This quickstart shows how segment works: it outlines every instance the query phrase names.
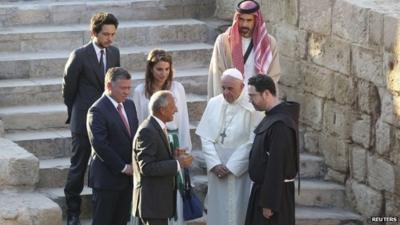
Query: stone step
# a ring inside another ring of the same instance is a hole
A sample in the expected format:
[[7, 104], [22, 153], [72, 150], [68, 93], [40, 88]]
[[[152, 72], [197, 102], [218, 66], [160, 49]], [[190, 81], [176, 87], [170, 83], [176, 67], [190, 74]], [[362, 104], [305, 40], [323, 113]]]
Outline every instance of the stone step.
[[[4, 108], [0, 108], [0, 117], [4, 123], [4, 127], [5, 131], [11, 133], [16, 131], [27, 130], [34, 130], [54, 128], [65, 128], [68, 126], [64, 123], [67, 117], [67, 110], [65, 105], [57, 103], [52, 104], [29, 106], [16, 106]], [[189, 114], [189, 120], [194, 121], [199, 120], [204, 109], [206, 105], [206, 96], [195, 95], [190, 93], [187, 97], [187, 102]]]
[[[70, 165], [70, 158], [55, 158], [57, 159], [40, 160], [39, 181], [37, 185], [37, 188], [53, 188], [64, 187], [66, 182], [69, 169]], [[87, 184], [87, 172], [86, 170], [85, 180], [85, 184]]]
[[14, 133], [9, 133], [5, 135], [5, 138], [11, 140], [27, 150], [33, 154], [40, 159], [49, 159], [67, 157], [71, 157], [71, 134], [69, 129], [66, 128], [62, 129], [49, 129], [41, 130], [25, 131], [21, 131]]
[[[297, 206], [296, 209], [296, 225], [363, 225], [362, 220], [360, 216], [356, 214], [342, 209], [334, 208], [305, 207]], [[207, 219], [205, 215], [203, 217], [189, 222], [190, 225], [207, 225]]]
[[306, 153], [300, 153], [300, 177], [303, 178], [321, 178], [325, 175], [326, 171], [326, 166], [322, 157]]
[[[69, 51], [85, 44], [89, 41], [91, 36], [87, 24], [74, 24], [70, 25], [46, 26], [37, 26], [11, 27], [0, 29], [0, 48], [4, 52], [30, 52], [64, 50]], [[206, 42], [208, 37], [208, 29], [206, 24], [201, 21], [193, 19], [169, 19], [167, 20], [142, 20], [123, 22], [119, 24], [115, 41], [115, 45], [121, 47], [128, 47], [150, 45], [157, 45], [161, 43], [179, 43], [202, 42]]]
[[5, 191], [0, 193], [0, 224], [4, 225], [19, 224], [31, 224], [50, 225], [61, 224], [62, 220], [61, 211], [57, 204], [52, 201], [46, 197], [38, 193], [22, 192]]
[[[40, 130], [20, 131], [8, 133], [4, 137], [11, 140], [33, 154], [40, 159], [50, 159], [67, 157], [71, 157], [71, 134], [69, 128], [63, 128], [59, 129], [44, 129]], [[192, 149], [200, 149], [201, 145], [199, 137], [195, 133], [196, 126], [197, 122], [191, 122], [190, 129], [192, 144]]]
[[[62, 211], [63, 218], [65, 218], [66, 214], [66, 204], [65, 199], [64, 188], [63, 187], [61, 188], [46, 188], [38, 189], [39, 192], [45, 195], [50, 199], [55, 202], [59, 205]], [[81, 218], [85, 219], [90, 218], [91, 218], [92, 206], [91, 200], [92, 196], [92, 189], [86, 186], [85, 186], [81, 194], [82, 201], [81, 204]]]
[[[35, 104], [43, 104], [51, 102], [63, 102], [61, 92], [62, 78], [49, 78], [27, 79], [16, 79], [0, 80], [0, 105], [7, 106], [11, 106]], [[174, 80], [181, 82], [188, 94], [207, 95], [206, 85], [207, 86], [208, 69], [204, 67], [205, 68], [181, 69], [176, 67], [174, 75]], [[133, 80], [133, 88], [144, 82], [144, 72], [132, 72]]]
[[91, 16], [98, 12], [103, 11], [113, 13], [120, 21], [144, 19], [152, 19], [188, 18], [197, 17], [209, 17], [214, 14], [215, 6], [215, 1], [211, 0], [196, 1], [194, 0], [189, 1], [171, 0], [122, 0], [80, 1], [76, 0], [68, 1], [23, 1], [8, 3], [2, 3], [0, 6], [0, 24], [4, 27], [39, 25], [51, 25], [74, 24], [78, 23], [85, 24], [89, 24]]
[[[29, 53], [11, 53], [0, 56], [0, 68], [2, 68], [0, 75], [0, 79], [20, 79], [35, 78], [54, 77], [61, 78], [63, 73], [64, 67], [70, 53], [70, 51], [50, 51], [52, 52]], [[213, 47], [211, 44], [199, 43], [171, 44], [164, 43], [157, 45], [151, 45], [121, 48], [121, 66], [130, 71], [145, 71], [146, 54], [155, 48], [162, 48], [169, 52], [173, 58], [174, 66], [177, 68], [195, 68], [208, 67]]]
[[319, 180], [306, 180], [302, 179], [301, 184], [300, 195], [298, 195], [297, 188], [297, 181], [296, 184], [296, 191], [295, 196], [297, 205], [313, 207], [334, 207], [343, 208], [345, 204], [345, 190], [344, 186], [336, 183], [327, 181]]

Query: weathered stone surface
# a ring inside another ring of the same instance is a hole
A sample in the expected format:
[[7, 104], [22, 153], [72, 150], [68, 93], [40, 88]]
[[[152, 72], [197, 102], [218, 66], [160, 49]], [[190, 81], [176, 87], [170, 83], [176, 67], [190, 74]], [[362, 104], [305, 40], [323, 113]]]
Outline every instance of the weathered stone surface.
[[353, 105], [356, 101], [356, 97], [355, 99], [356, 94], [355, 90], [356, 90], [354, 79], [351, 77], [346, 76], [342, 74], [337, 73], [333, 73], [333, 81], [334, 85], [333, 90], [333, 96], [336, 101], [337, 102], [341, 104]]
[[235, 1], [229, 0], [219, 0], [221, 1], [216, 1], [216, 10], [215, 14], [218, 18], [228, 20], [232, 20], [233, 16], [235, 12], [235, 8], [238, 2], [240, 2], [240, 0], [233, 0]]
[[351, 188], [354, 195], [354, 199], [357, 211], [363, 214], [363, 216], [368, 217], [375, 216], [380, 214], [383, 206], [383, 197], [381, 193], [363, 184], [362, 184], [355, 182], [351, 182]]
[[287, 57], [280, 55], [280, 64], [283, 65], [287, 65], [281, 67], [281, 76], [279, 82], [280, 84], [297, 89], [303, 89], [304, 81], [303, 75], [300, 71], [300, 64], [299, 62]]
[[[381, 107], [381, 102], [377, 86], [371, 82], [365, 80], [359, 79], [358, 78], [357, 85], [357, 105], [358, 109], [365, 113], [372, 115], [376, 117], [380, 115]], [[355, 98], [353, 97], [355, 96], [351, 97], [349, 98]]]
[[385, 200], [386, 204], [385, 205], [386, 211], [386, 215], [390, 215], [390, 216], [394, 215], [398, 215], [398, 214], [400, 211], [400, 195], [393, 194], [386, 192], [385, 195]]
[[300, 1], [299, 8], [299, 27], [308, 31], [326, 34], [329, 34], [331, 31], [331, 23], [332, 1], [328, 0], [322, 0], [318, 1], [310, 0], [304, 0]]
[[400, 33], [397, 29], [397, 32], [394, 32], [394, 28], [396, 28], [400, 27], [400, 17], [396, 15], [390, 14], [386, 14], [385, 16], [384, 14], [383, 31], [383, 37], [384, 47], [386, 51], [392, 52], [399, 48]]
[[308, 43], [308, 55], [312, 62], [343, 74], [350, 75], [350, 44], [342, 40], [337, 39], [315, 33], [312, 33], [309, 38]]
[[307, 94], [305, 94], [303, 104], [301, 104], [301, 118], [304, 122], [306, 124], [316, 129], [320, 129], [322, 120], [323, 106], [324, 100], [320, 98], [313, 95]]
[[327, 180], [334, 181], [339, 183], [344, 184], [346, 179], [346, 174], [337, 171], [329, 168], [328, 169], [324, 179]]
[[322, 153], [320, 152], [319, 141], [319, 137], [320, 133], [310, 129], [305, 132], [304, 136], [305, 150], [310, 153], [317, 154]]
[[332, 33], [344, 39], [348, 40], [353, 43], [365, 44], [368, 40], [368, 30], [369, 26], [368, 19], [368, 9], [354, 5], [346, 0], [339, 0], [334, 3], [332, 19]]
[[0, 137], [0, 188], [6, 188], [9, 186], [34, 186], [38, 182], [39, 174], [39, 160], [34, 156], [14, 143], [6, 139]]
[[310, 92], [315, 95], [322, 98], [332, 98], [333, 96], [333, 72], [324, 68], [310, 64], [303, 64], [302, 63], [301, 68], [302, 77], [304, 77], [304, 85], [305, 91]]
[[375, 147], [376, 145], [376, 151], [380, 154], [382, 155], [387, 153], [388, 152], [392, 149], [392, 141], [394, 138], [394, 133], [391, 126], [388, 124], [379, 120], [378, 120], [375, 126], [376, 131], [375, 132], [376, 137], [375, 138], [376, 142]]
[[383, 73], [383, 57], [375, 52], [371, 50], [359, 47], [352, 46], [352, 70], [355, 76], [370, 81], [378, 86], [384, 87], [386, 84], [386, 78]]
[[380, 88], [379, 91], [381, 98], [381, 112], [382, 120], [387, 123], [396, 127], [400, 128], [400, 97], [394, 95], [387, 90], [383, 88]]
[[270, 22], [274, 23], [285, 22], [292, 25], [296, 25], [297, 27], [298, 21], [298, 15], [299, 17], [298, 7], [299, 1], [297, 0], [284, 0], [280, 1], [268, 0], [260, 0], [261, 6], [262, 11], [265, 19]]
[[[305, 59], [306, 55], [307, 41], [307, 33], [304, 31], [296, 29], [296, 27], [288, 25], [277, 26], [275, 33], [278, 44], [279, 50], [279, 54], [282, 55], [295, 58]], [[283, 65], [285, 64], [280, 64]]]
[[378, 190], [385, 190], [390, 192], [394, 192], [395, 188], [395, 170], [394, 166], [390, 163], [383, 159], [378, 158], [376, 155], [369, 155], [367, 156], [368, 164], [367, 162], [368, 170], [368, 181], [370, 185], [374, 188]]
[[0, 120], [0, 137], [4, 137], [5, 133], [4, 126], [4, 124], [2, 120]]
[[338, 135], [339, 137], [348, 138], [350, 137], [352, 129], [351, 128], [353, 122], [356, 117], [355, 112], [348, 106], [340, 105], [332, 101], [326, 101], [324, 105], [323, 115], [323, 127], [325, 131]]
[[326, 135], [321, 135], [319, 141], [321, 150], [323, 153], [325, 160], [326, 163], [329, 168], [337, 171], [346, 173], [348, 171], [349, 159], [348, 153], [349, 147], [346, 140], [341, 140], [334, 136]]
[[382, 47], [383, 41], [383, 34], [384, 34], [383, 30], [384, 26], [383, 27], [384, 22], [384, 18], [382, 14], [371, 10], [369, 13], [369, 43], [371, 47], [380, 48], [381, 45]]
[[[384, 76], [387, 80], [387, 86], [389, 91], [400, 93], [400, 75], [399, 77], [400, 71], [400, 54], [396, 53], [393, 54], [385, 52], [384, 55]], [[400, 53], [400, 41], [399, 44], [399, 48], [398, 52]]]
[[354, 122], [352, 130], [352, 139], [354, 142], [359, 144], [363, 146], [364, 148], [369, 149], [373, 143], [371, 137], [372, 129], [371, 122], [371, 117], [368, 115], [363, 114], [363, 115]]
[[364, 149], [358, 146], [353, 146], [351, 153], [351, 173], [352, 177], [356, 180], [360, 182], [362, 182], [365, 180], [367, 168], [367, 150]]
[[28, 193], [0, 193], [0, 224], [5, 225], [50, 225], [61, 224], [62, 222], [61, 210], [57, 204], [40, 194]]

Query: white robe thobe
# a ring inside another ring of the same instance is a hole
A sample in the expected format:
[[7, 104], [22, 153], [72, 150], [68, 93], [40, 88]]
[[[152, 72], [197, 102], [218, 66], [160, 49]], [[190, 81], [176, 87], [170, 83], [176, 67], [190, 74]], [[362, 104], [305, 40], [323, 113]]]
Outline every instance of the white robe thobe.
[[[225, 70], [233, 67], [232, 56], [228, 35], [225, 33], [221, 33], [217, 38], [215, 42], [209, 68], [208, 81], [208, 98], [216, 96], [222, 92], [221, 85], [221, 78], [222, 74]], [[272, 56], [272, 60], [268, 69], [267, 73], [274, 81], [277, 84], [280, 78], [281, 70], [279, 61], [279, 57], [277, 45], [276, 41], [274, 37], [268, 34], [270, 40], [270, 44]], [[249, 77], [256, 75], [254, 63], [254, 47], [244, 67], [244, 72], [245, 78], [244, 83], [246, 84]], [[249, 43], [242, 39], [242, 52], [245, 52]]]
[[[250, 149], [253, 141], [254, 136], [253, 131], [261, 118], [247, 100], [243, 93], [236, 102], [230, 104], [226, 101], [221, 94], [209, 100], [208, 104], [196, 131], [196, 133], [201, 137], [203, 154], [207, 165], [208, 184], [207, 203], [207, 225], [243, 225], [245, 220], [246, 212], [250, 191], [250, 179], [248, 175], [248, 162]], [[213, 174], [210, 170], [218, 164], [223, 164], [233, 173], [220, 180], [214, 173]], [[222, 144], [222, 139], [220, 135], [226, 127], [226, 136]]]

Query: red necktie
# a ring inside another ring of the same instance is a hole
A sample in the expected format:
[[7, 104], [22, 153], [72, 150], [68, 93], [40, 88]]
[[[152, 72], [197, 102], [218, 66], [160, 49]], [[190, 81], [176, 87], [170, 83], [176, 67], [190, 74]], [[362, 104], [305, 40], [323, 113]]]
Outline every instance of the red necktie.
[[130, 128], [129, 124], [122, 111], [122, 104], [118, 104], [117, 109], [118, 112], [129, 134], [130, 137], [131, 135]]

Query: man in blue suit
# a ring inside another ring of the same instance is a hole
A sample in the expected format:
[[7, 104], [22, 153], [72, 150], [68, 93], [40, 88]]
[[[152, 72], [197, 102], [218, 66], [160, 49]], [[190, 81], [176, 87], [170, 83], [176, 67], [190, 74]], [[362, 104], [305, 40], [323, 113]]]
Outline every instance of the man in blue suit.
[[92, 149], [92, 156], [90, 161], [89, 174], [89, 186], [93, 188], [93, 194], [92, 198], [93, 206], [93, 220], [92, 225], [126, 225], [130, 216], [130, 210], [132, 195], [132, 175], [133, 173], [131, 155], [132, 155], [132, 141], [138, 127], [138, 122], [134, 102], [127, 98], [131, 91], [131, 76], [125, 69], [118, 67], [109, 69], [105, 77], [105, 92], [90, 108], [87, 115], [87, 126], [89, 139]]

